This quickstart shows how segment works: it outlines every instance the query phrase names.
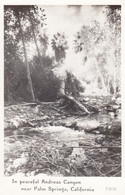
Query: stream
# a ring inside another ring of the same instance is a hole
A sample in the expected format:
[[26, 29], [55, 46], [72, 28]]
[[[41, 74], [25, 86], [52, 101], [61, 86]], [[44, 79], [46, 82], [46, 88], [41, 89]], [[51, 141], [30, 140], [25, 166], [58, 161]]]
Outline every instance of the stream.
[[[46, 151], [50, 150], [54, 151], [58, 151], [59, 155], [61, 150], [64, 160], [70, 164], [73, 164], [73, 166], [78, 167], [77, 174], [79, 176], [100, 175], [95, 167], [96, 163], [101, 167], [102, 162], [96, 162], [94, 159], [106, 158], [107, 154], [109, 155], [107, 145], [111, 144], [117, 140], [107, 141], [106, 136], [102, 133], [101, 133], [99, 129], [101, 124], [105, 127], [108, 124], [120, 119], [120, 113], [115, 117], [111, 114], [106, 112], [98, 113], [80, 117], [74, 116], [62, 117], [58, 117], [52, 124], [52, 121], [47, 119], [46, 122], [47, 125], [43, 126], [42, 123], [37, 126], [33, 127], [24, 127], [17, 128], [10, 133], [8, 138], [8, 133], [7, 135], [5, 130], [5, 138], [6, 142], [5, 147], [5, 155], [9, 150], [13, 152], [13, 147], [21, 149], [26, 144], [25, 148], [29, 148], [33, 146], [33, 144], [37, 144], [37, 148], [42, 142], [41, 149], [42, 151], [42, 146], [47, 148]], [[7, 143], [7, 139], [13, 137], [13, 135], [18, 138], [13, 141]], [[83, 170], [83, 164], [85, 167], [86, 163], [88, 168], [90, 163], [90, 167], [87, 171]], [[19, 160], [21, 156], [17, 154], [17, 159], [12, 162]], [[13, 155], [11, 155], [10, 159], [14, 159]], [[57, 160], [57, 155], [54, 160]], [[104, 165], [104, 170], [107, 169]], [[25, 152], [20, 151], [21, 154]], [[25, 143], [25, 139], [27, 139], [26, 141]], [[100, 176], [104, 176], [103, 174]], [[36, 125], [36, 120], [35, 123]], [[110, 153], [113, 154], [115, 153]]]

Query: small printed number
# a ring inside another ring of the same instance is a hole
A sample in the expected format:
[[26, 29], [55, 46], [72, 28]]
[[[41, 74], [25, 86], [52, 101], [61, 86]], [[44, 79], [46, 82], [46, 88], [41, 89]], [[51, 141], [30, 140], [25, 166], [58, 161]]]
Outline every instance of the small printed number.
[[116, 187], [106, 187], [106, 191], [116, 191]]

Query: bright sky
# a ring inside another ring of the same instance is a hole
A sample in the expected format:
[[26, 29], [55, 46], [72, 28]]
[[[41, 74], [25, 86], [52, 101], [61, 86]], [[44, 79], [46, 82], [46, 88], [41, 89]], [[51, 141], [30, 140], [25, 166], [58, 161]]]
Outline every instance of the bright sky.
[[[85, 25], [91, 25], [92, 21], [95, 20], [100, 21], [103, 25], [104, 18], [104, 14], [102, 14], [102, 13], [104, 6], [90, 6], [92, 5], [84, 6], [80, 6], [56, 5], [43, 5], [45, 6], [40, 6], [40, 7], [45, 9], [46, 16], [47, 18], [46, 22], [47, 26], [47, 33], [49, 36], [49, 41], [52, 39], [53, 35], [54, 34], [58, 32], [63, 32], [67, 35], [69, 44], [70, 44], [70, 49], [73, 45], [74, 35], [75, 35], [77, 31], [79, 31], [82, 26]], [[29, 56], [32, 56], [32, 53], [34, 53], [35, 46], [32, 45], [28, 47], [30, 47]], [[49, 47], [49, 51], [51, 55], [51, 47]], [[31, 55], [30, 53], [31, 50]], [[69, 53], [71, 52], [70, 50]]]
[[47, 24], [48, 32], [51, 34], [53, 34], [57, 32], [65, 32], [68, 36], [72, 36], [73, 35], [80, 29], [82, 25], [90, 25], [93, 19], [94, 20], [103, 21], [103, 16], [102, 11], [104, 6], [72, 6], [62, 5], [54, 6], [56, 5], [53, 5], [49, 6], [40, 6], [43, 7], [45, 10], [45, 12], [47, 16]]

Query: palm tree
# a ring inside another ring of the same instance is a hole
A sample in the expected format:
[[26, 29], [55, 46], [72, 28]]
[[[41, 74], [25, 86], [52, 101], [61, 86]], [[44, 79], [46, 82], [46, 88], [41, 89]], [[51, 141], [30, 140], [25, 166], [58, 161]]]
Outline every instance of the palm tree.
[[[58, 65], [59, 70], [60, 72], [60, 68], [64, 65], [66, 56], [66, 51], [68, 48], [68, 42], [67, 42], [65, 34], [63, 32], [62, 34], [58, 32], [58, 33], [54, 35], [52, 40], [51, 45], [55, 53], [55, 56], [56, 62]], [[58, 94], [58, 96], [62, 96], [65, 95], [65, 82], [66, 74], [67, 74], [65, 70], [63, 70], [63, 74], [60, 77], [60, 88]]]

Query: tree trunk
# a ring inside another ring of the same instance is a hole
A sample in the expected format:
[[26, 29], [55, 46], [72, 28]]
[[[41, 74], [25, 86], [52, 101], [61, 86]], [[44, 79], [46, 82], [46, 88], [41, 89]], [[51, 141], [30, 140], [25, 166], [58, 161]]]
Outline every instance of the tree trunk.
[[116, 85], [117, 87], [116, 82], [116, 67], [114, 67], [114, 73], [113, 78], [114, 76], [113, 81], [113, 85], [114, 91], [114, 95], [116, 95]]
[[25, 59], [25, 62], [27, 70], [27, 76], [29, 84], [31, 94], [33, 102], [34, 100], [35, 102], [35, 97], [33, 89], [32, 80], [31, 79], [30, 70], [27, 57], [26, 49], [24, 37], [22, 30], [22, 26], [21, 25], [19, 12], [18, 11], [18, 15], [17, 18], [18, 16], [18, 21], [21, 35], [23, 47]]
[[90, 112], [88, 110], [83, 104], [76, 100], [71, 96], [64, 95], [63, 97], [68, 101], [69, 101], [74, 104], [81, 110], [88, 114], [90, 114]]
[[100, 77], [101, 77], [102, 85], [103, 88], [106, 93], [108, 93], [107, 87], [106, 87], [103, 75], [102, 74], [98, 65], [95, 63], [96, 64], [96, 68]]
[[65, 79], [60, 79], [60, 87], [58, 92], [58, 96], [61, 97], [65, 95]]
[[[43, 68], [43, 72], [44, 70], [43, 64], [40, 52], [37, 41], [36, 36], [34, 30], [32, 19], [30, 13], [30, 9], [29, 11], [29, 17], [31, 25], [33, 36], [36, 47], [37, 51], [40, 61], [41, 67]], [[45, 72], [44, 71], [44, 73], [45, 73]]]
[[8, 75], [5, 71], [5, 77], [6, 85], [5, 83], [6, 88], [6, 92], [5, 92], [7, 100], [7, 102], [10, 102], [10, 98], [11, 100], [10, 95], [10, 85], [8, 77]]

